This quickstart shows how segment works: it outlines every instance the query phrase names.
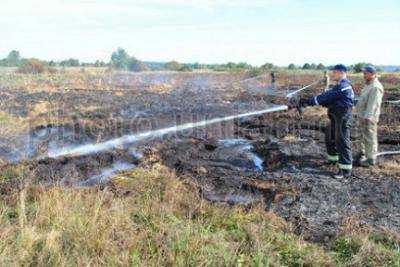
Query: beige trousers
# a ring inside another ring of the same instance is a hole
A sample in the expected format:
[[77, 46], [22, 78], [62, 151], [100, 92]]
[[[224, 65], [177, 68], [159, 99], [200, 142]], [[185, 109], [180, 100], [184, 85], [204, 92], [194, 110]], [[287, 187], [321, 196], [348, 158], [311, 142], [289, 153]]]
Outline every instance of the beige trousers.
[[361, 137], [361, 153], [366, 156], [367, 159], [371, 159], [376, 160], [376, 156], [378, 151], [377, 128], [377, 123], [373, 122], [370, 122], [366, 123], [361, 123], [360, 125]]

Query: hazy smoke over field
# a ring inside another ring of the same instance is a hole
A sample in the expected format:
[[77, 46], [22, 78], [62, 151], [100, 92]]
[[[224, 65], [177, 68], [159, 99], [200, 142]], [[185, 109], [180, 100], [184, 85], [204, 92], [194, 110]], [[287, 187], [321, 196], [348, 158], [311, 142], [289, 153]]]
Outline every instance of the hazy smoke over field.
[[203, 127], [211, 124], [252, 116], [259, 115], [267, 113], [285, 110], [289, 107], [283, 105], [278, 106], [273, 106], [267, 109], [229, 116], [196, 122], [179, 125], [172, 126], [167, 128], [130, 135], [123, 136], [119, 138], [113, 139], [105, 142], [94, 144], [88, 144], [80, 146], [63, 148], [51, 151], [46, 155], [51, 158], [55, 158], [69, 156], [77, 156], [88, 155], [112, 149], [122, 145], [129, 144], [146, 139], [155, 137], [159, 137], [167, 134], [187, 130], [193, 128], [199, 127]]

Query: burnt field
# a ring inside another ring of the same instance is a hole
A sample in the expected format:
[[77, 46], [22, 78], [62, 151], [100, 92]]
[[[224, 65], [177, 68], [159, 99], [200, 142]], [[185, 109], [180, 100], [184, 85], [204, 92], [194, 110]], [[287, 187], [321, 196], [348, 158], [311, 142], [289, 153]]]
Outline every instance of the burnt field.
[[[380, 157], [378, 166], [371, 169], [354, 168], [354, 178], [341, 182], [330, 177], [336, 168], [324, 165], [323, 131], [327, 120], [324, 108], [308, 108], [302, 116], [296, 110], [278, 111], [244, 118], [228, 120], [183, 130], [171, 127], [280, 107], [286, 103], [283, 96], [292, 90], [311, 83], [320, 78], [318, 73], [278, 73], [278, 88], [272, 89], [268, 75], [253, 80], [241, 73], [109, 73], [78, 72], [36, 76], [13, 74], [2, 74], [0, 86], [0, 120], [1, 124], [0, 153], [2, 173], [14, 178], [16, 170], [22, 172], [15, 179], [5, 178], [0, 182], [0, 193], [3, 198], [28, 184], [48, 187], [61, 186], [67, 188], [98, 187], [102, 189], [119, 190], [114, 179], [118, 174], [140, 168], [148, 169], [159, 163], [176, 174], [179, 179], [192, 182], [199, 196], [218, 205], [238, 205], [247, 209], [261, 205], [265, 210], [273, 212], [290, 224], [294, 232], [308, 240], [329, 245], [332, 240], [350, 227], [392, 232], [396, 235], [400, 235], [400, 159], [398, 155]], [[379, 131], [380, 151], [400, 151], [400, 106], [384, 103]], [[385, 100], [400, 99], [400, 77], [392, 75], [384, 75], [381, 80], [387, 89]], [[352, 138], [355, 152], [358, 146], [357, 122], [355, 120]], [[356, 88], [360, 88], [362, 78], [354, 75], [353, 80]], [[325, 85], [319, 84], [313, 89], [314, 93], [322, 91]]]

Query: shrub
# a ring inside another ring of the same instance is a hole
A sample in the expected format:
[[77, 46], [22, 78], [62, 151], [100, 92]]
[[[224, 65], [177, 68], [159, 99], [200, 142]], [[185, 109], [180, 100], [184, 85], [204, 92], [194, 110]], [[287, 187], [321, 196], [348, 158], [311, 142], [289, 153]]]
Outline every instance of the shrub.
[[20, 73], [27, 74], [39, 74], [44, 72], [45, 70], [43, 63], [36, 59], [28, 59], [30, 60], [26, 60], [18, 69], [19, 74]]
[[259, 76], [263, 74], [263, 70], [260, 68], [252, 68], [252, 69], [248, 71], [248, 74], [250, 78], [251, 78]]
[[175, 71], [188, 72], [192, 71], [192, 67], [188, 64], [183, 64], [176, 61], [170, 61], [165, 64], [165, 68], [166, 70]]
[[270, 63], [266, 63], [260, 67], [266, 70], [271, 70], [275, 68], [274, 64]]
[[303, 70], [307, 70], [312, 69], [312, 68], [311, 64], [307, 63], [305, 63], [302, 68]]
[[10, 67], [14, 67], [18, 66], [21, 61], [21, 57], [19, 51], [13, 50], [8, 55], [6, 59], [6, 65]]
[[356, 73], [361, 73], [363, 68], [364, 68], [367, 63], [358, 63], [353, 66], [351, 66], [351, 69]]
[[148, 70], [148, 66], [146, 64], [132, 56], [132, 57], [123, 49], [122, 48], [118, 48], [118, 50], [112, 53], [110, 64], [113, 68], [120, 70], [127, 70], [135, 72], [145, 71]]
[[71, 59], [61, 61], [60, 64], [61, 66], [66, 67], [76, 67], [80, 66], [80, 63], [78, 59], [77, 59], [69, 58]]
[[129, 71], [138, 72], [144, 71], [148, 70], [148, 68], [142, 61], [135, 59], [137, 58], [132, 57], [129, 62], [128, 65], [128, 69]]
[[191, 72], [192, 70], [192, 69], [189, 65], [185, 64], [179, 69], [179, 71], [186, 72]]
[[57, 68], [49, 66], [47, 69], [47, 72], [51, 74], [54, 74], [58, 72]]
[[124, 49], [120, 48], [118, 48], [117, 51], [113, 52], [111, 56], [111, 61], [110, 63], [113, 68], [123, 70], [127, 70], [129, 66], [131, 60], [129, 55]]
[[166, 63], [165, 67], [167, 70], [174, 71], [178, 71], [182, 68], [182, 64], [176, 61], [171, 61], [167, 63]]

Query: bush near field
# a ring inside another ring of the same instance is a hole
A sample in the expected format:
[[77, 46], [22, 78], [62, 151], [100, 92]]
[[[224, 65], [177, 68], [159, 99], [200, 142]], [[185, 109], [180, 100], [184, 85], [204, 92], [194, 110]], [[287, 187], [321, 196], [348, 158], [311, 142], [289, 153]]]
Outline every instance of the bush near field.
[[26, 60], [18, 69], [18, 72], [24, 74], [39, 74], [45, 72], [45, 66], [39, 60], [35, 59], [28, 59], [30, 60]]
[[57, 68], [51, 66], [47, 66], [39, 60], [35, 59], [29, 59], [27, 60], [23, 60], [20, 66], [21, 67], [18, 67], [16, 72], [22, 74], [32, 74], [36, 75], [44, 73], [55, 74], [58, 72]]

